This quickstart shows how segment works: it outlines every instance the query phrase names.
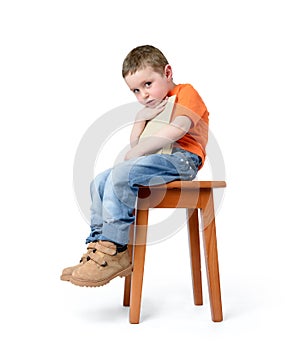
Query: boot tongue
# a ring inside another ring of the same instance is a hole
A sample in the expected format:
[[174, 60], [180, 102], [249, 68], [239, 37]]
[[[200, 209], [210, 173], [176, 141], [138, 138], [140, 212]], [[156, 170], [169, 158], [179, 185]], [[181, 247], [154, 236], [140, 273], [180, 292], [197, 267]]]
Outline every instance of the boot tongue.
[[113, 256], [114, 254], [115, 256], [117, 252], [117, 248], [115, 244], [111, 242], [107, 241], [98, 241], [96, 246], [95, 248], [99, 251], [105, 254]]

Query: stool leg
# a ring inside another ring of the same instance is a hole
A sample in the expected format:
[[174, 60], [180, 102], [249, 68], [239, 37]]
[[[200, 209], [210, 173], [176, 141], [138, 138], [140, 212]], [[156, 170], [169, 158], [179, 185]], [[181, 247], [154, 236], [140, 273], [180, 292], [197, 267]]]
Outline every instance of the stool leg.
[[188, 227], [189, 237], [190, 255], [192, 278], [193, 285], [194, 303], [196, 305], [202, 305], [203, 303], [202, 287], [201, 268], [200, 245], [199, 232], [198, 209], [187, 209]]
[[140, 320], [140, 316], [141, 300], [143, 279], [144, 267], [145, 256], [146, 248], [147, 230], [148, 222], [148, 210], [137, 210], [136, 215], [136, 224], [135, 241], [133, 253], [133, 269], [131, 282], [130, 305], [130, 323], [134, 324], [138, 324]]
[[[130, 304], [130, 298], [131, 280], [131, 274], [129, 274], [129, 275], [125, 277], [124, 287], [123, 306], [129, 306]], [[130, 258], [131, 263], [132, 262], [133, 248], [133, 243], [134, 229], [134, 225], [131, 225], [130, 229], [129, 238], [128, 250]]]
[[212, 318], [213, 322], [219, 322], [223, 320], [222, 307], [220, 285], [218, 258], [217, 242], [216, 237], [216, 230], [214, 214], [213, 191], [208, 189], [202, 190], [200, 195], [202, 198], [203, 204], [202, 208], [204, 249], [206, 262], [207, 273], [209, 293], [210, 302]]

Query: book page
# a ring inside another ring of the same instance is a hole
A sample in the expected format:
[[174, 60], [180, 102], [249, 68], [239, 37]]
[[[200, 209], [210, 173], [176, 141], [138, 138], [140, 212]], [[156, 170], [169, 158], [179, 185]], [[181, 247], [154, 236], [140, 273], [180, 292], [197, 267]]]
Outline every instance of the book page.
[[[170, 121], [175, 103], [176, 95], [172, 95], [174, 96], [169, 97], [165, 109], [154, 118], [148, 122], [142, 133], [140, 137], [140, 139], [151, 136], [156, 133], [164, 127], [170, 123]], [[171, 143], [154, 153], [158, 154], [171, 154], [173, 144]]]

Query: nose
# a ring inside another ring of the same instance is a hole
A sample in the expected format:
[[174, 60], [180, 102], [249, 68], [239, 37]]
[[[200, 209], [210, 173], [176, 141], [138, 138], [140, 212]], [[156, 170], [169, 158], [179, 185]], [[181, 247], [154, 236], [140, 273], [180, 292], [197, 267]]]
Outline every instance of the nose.
[[143, 99], [145, 99], [149, 97], [149, 95], [147, 91], [143, 90], [142, 92], [141, 90], [141, 95]]

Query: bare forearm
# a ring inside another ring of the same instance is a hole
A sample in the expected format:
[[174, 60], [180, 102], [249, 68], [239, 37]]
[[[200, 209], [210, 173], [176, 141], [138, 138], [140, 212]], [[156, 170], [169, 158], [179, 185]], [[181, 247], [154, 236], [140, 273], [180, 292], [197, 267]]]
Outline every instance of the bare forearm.
[[158, 115], [165, 107], [168, 99], [164, 99], [157, 107], [153, 108], [145, 107], [140, 110], [137, 114], [135, 120], [135, 122], [132, 129], [130, 139], [130, 143], [131, 147], [135, 147], [138, 144], [140, 136], [142, 133], [146, 125], [146, 122], [152, 119]]
[[146, 121], [144, 120], [139, 120], [134, 123], [131, 133], [130, 140], [130, 144], [132, 148], [138, 144], [139, 140], [139, 138], [145, 127], [146, 123]]
[[148, 137], [139, 142], [136, 146], [131, 149], [129, 156], [131, 158], [139, 157], [141, 156], [150, 154], [155, 152], [167, 145], [171, 142], [165, 138], [152, 136], [153, 137]]
[[165, 126], [165, 127], [155, 134], [149, 137], [143, 139], [138, 142], [126, 155], [126, 159], [134, 158], [149, 154], [154, 153], [160, 149], [170, 144], [175, 142], [185, 135], [188, 131], [190, 127], [191, 123], [188, 118], [184, 117], [184, 118], [179, 119], [170, 124]]

